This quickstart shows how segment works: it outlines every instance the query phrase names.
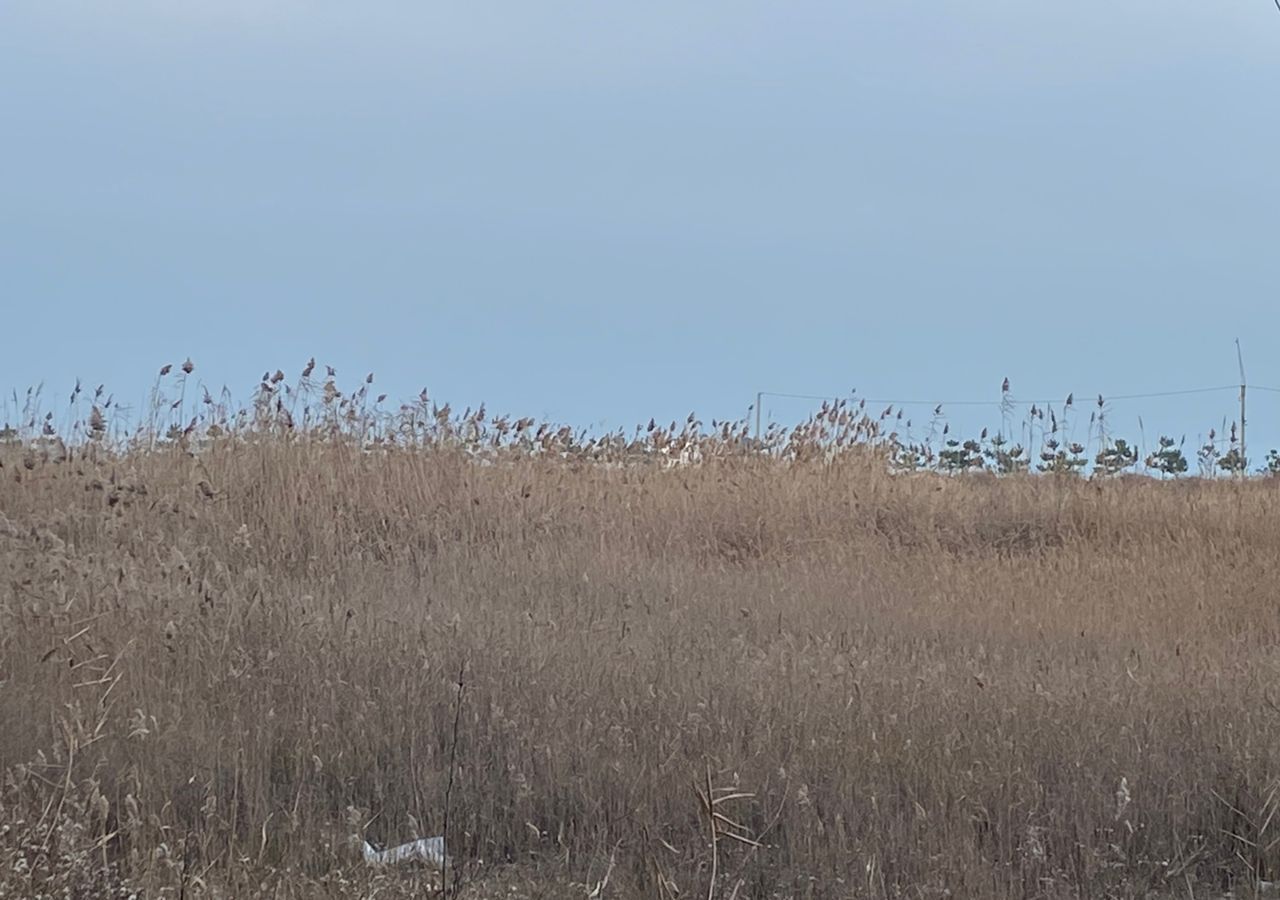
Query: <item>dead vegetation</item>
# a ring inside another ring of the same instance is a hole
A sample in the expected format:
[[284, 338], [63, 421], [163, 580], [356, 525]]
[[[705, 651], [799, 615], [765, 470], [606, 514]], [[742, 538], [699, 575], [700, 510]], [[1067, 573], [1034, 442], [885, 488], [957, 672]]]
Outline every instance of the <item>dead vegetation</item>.
[[[1004, 897], [1205, 896], [1280, 876], [1278, 804], [1280, 496], [1273, 481], [1175, 483], [1069, 477], [889, 475], [874, 447], [831, 454], [830, 433], [790, 454], [787, 436], [766, 459], [739, 430], [691, 440], [685, 427], [594, 446], [571, 432], [491, 421], [402, 412], [392, 432], [340, 425], [342, 397], [317, 389], [318, 413], [260, 398], [258, 409], [111, 445], [109, 415], [91, 419], [82, 440], [28, 434], [0, 451], [0, 896], [412, 896], [439, 884], [434, 872], [365, 871], [351, 836], [393, 843], [440, 832], [450, 759], [456, 757], [449, 826], [461, 897]], [[455, 739], [458, 671], [467, 682]]]

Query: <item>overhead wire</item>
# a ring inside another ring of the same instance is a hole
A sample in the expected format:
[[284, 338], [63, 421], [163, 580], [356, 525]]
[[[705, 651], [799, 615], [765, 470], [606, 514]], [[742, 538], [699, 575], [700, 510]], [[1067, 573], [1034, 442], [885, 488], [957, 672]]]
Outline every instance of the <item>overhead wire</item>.
[[[864, 400], [868, 403], [901, 406], [917, 405], [932, 406], [1003, 406], [1007, 403], [1020, 404], [1051, 405], [1061, 401], [1017, 398], [1011, 396], [1004, 400], [938, 400], [858, 397], [855, 391], [846, 397], [767, 391], [762, 391], [757, 394], [762, 398], [771, 397], [775, 398], [808, 400], [828, 402], [843, 399]], [[1219, 386], [1113, 395], [1100, 394], [1104, 401], [1119, 401], [1212, 393], [1239, 389], [1240, 385], [1219, 385]], [[1280, 393], [1280, 388], [1245, 385], [1249, 388]]]

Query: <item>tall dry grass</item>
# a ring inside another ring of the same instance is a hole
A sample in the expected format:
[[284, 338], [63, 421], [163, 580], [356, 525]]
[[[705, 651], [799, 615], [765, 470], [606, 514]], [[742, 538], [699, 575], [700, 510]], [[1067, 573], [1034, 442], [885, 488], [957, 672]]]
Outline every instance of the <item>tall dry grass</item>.
[[[376, 444], [257, 423], [124, 446], [13, 441], [0, 456], [0, 896], [391, 896], [425, 889], [422, 876], [364, 872], [348, 841], [357, 831], [389, 843], [440, 832], [453, 754], [450, 841], [464, 896], [747, 897], [992, 897], [1216, 896], [1280, 876], [1280, 716], [1279, 495], [1275, 484], [889, 475], [872, 453], [706, 454], [697, 466], [601, 463], [598, 453], [519, 450], [478, 458], [466, 440]], [[758, 846], [720, 837], [712, 884], [706, 779], [745, 794], [720, 807]]]

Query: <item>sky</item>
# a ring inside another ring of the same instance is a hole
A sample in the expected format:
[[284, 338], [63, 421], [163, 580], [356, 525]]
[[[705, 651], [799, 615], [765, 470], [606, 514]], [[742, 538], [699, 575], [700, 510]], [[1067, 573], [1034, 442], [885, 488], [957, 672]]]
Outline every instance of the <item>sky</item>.
[[[206, 384], [246, 397], [265, 369], [296, 373], [310, 356], [335, 366], [348, 387], [370, 372], [393, 400], [417, 395], [601, 428], [699, 413], [705, 420], [745, 416], [758, 391], [927, 401], [998, 400], [1005, 376], [1016, 399], [1114, 396], [1238, 383], [1235, 338], [1241, 338], [1250, 383], [1280, 387], [1280, 359], [1270, 350], [1280, 327], [1280, 115], [1280, 11], [1268, 0], [853, 2], [847, 0], [470, 3], [310, 0], [122, 0], [116, 3], [10, 0], [0, 6], [0, 318], [5, 327], [0, 388], [65, 394], [78, 377], [140, 402], [160, 365], [190, 357]], [[1230, 391], [1110, 403], [1113, 428], [1198, 435], [1235, 413]], [[1280, 392], [1250, 393], [1251, 450], [1280, 444]], [[958, 430], [1001, 426], [998, 409], [948, 407]], [[767, 397], [766, 413], [783, 421], [805, 414], [811, 402]], [[918, 429], [929, 408], [909, 407]]]

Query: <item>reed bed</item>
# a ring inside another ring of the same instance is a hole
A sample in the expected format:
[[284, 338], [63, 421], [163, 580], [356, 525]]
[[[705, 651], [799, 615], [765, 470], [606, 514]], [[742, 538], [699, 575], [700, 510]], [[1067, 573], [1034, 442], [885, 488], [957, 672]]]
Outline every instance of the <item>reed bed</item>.
[[[446, 895], [645, 898], [1216, 897], [1280, 878], [1280, 706], [1280, 489], [1276, 482], [897, 472], [877, 421], [834, 406], [801, 428], [755, 438], [745, 423], [680, 423], [598, 438], [531, 422], [410, 404], [383, 416], [367, 385], [347, 395], [322, 378], [284, 390], [271, 373], [244, 411], [189, 391], [173, 406], [181, 366], [157, 383], [150, 420], [128, 432], [113, 424], [101, 394], [61, 421], [33, 415], [0, 448], [0, 897], [337, 897]], [[356, 840], [395, 844], [446, 830], [454, 875], [365, 869]]]

